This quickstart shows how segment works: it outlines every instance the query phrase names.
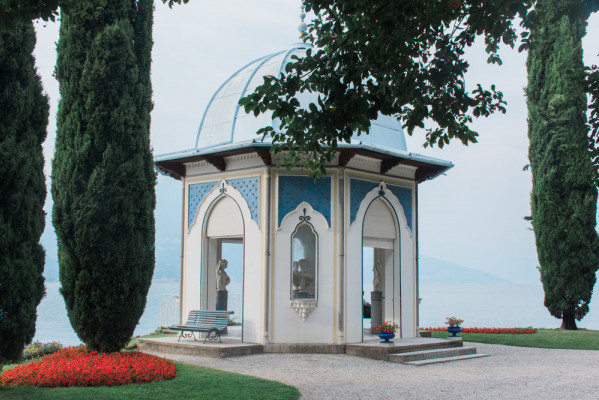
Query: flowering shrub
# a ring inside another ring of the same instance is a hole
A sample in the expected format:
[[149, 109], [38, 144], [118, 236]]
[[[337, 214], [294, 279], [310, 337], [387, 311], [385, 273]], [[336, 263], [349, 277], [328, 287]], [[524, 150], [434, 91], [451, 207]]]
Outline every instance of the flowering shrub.
[[393, 322], [391, 321], [387, 321], [380, 325], [375, 327], [377, 332], [377, 333], [390, 334], [395, 334], [399, 328], [398, 324], [391, 323]]
[[[473, 333], [496, 334], [532, 334], [538, 332], [534, 329], [514, 328], [481, 328], [476, 327], [472, 328], [462, 328], [462, 333]], [[420, 328], [420, 330], [431, 331], [436, 331], [445, 332], [447, 328], [443, 327], [430, 327], [426, 328]]]
[[22, 359], [25, 360], [36, 358], [45, 355], [54, 353], [63, 348], [63, 346], [58, 342], [51, 342], [46, 344], [36, 341], [26, 346], [22, 354]]
[[24, 385], [48, 387], [87, 386], [113, 386], [173, 379], [176, 375], [175, 365], [170, 361], [154, 356], [136, 352], [100, 353], [88, 350], [84, 347], [73, 347], [60, 350], [53, 354], [44, 356], [41, 360], [6, 370], [0, 376], [0, 385]]
[[449, 326], [450, 327], [460, 327], [464, 320], [456, 318], [457, 317], [447, 317], [446, 320], [445, 324]]

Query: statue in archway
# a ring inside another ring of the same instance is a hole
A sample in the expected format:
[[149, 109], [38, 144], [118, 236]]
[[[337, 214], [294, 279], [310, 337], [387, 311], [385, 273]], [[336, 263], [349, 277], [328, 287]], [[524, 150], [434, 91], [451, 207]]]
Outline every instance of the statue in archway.
[[230, 282], [230, 278], [225, 270], [228, 265], [228, 261], [224, 259], [220, 259], [217, 263], [216, 268], [216, 286], [218, 291], [227, 291], [226, 287]]
[[373, 291], [383, 291], [382, 283], [382, 267], [381, 263], [376, 262], [373, 266]]
[[383, 272], [384, 274], [383, 265], [379, 262], [375, 262], [373, 266], [373, 290], [371, 293], [371, 333], [376, 333], [376, 326], [382, 325], [383, 319], [383, 315], [382, 313], [383, 309], [382, 304], [384, 283], [383, 282]]
[[301, 260], [293, 262], [292, 279], [293, 287], [293, 291], [296, 295], [297, 298], [305, 298], [309, 296], [307, 289], [312, 283], [315, 280], [310, 271], [310, 265], [307, 259], [301, 259]]

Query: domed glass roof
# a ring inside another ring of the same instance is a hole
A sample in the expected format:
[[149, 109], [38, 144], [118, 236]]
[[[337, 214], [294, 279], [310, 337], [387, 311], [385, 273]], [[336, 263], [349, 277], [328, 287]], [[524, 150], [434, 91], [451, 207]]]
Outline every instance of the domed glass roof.
[[[252, 114], [246, 114], [244, 109], [238, 104], [240, 99], [253, 92], [255, 88], [263, 83], [263, 77], [269, 75], [277, 76], [285, 70], [285, 66], [290, 62], [293, 55], [304, 57], [309, 45], [301, 43], [293, 46], [288, 50], [264, 56], [248, 64], [236, 72], [222, 84], [213, 96], [205, 109], [196, 139], [195, 149], [202, 150], [224, 145], [256, 141], [260, 141], [261, 137], [256, 134], [257, 130], [271, 124], [276, 131], [278, 127], [278, 121], [272, 119], [272, 112], [261, 114], [257, 117]], [[400, 123], [394, 117], [379, 115], [378, 119], [371, 122], [370, 134], [352, 137], [351, 144], [397, 151], [407, 151], [405, 139]], [[316, 100], [315, 94], [303, 94], [298, 96], [299, 103], [307, 105]]]

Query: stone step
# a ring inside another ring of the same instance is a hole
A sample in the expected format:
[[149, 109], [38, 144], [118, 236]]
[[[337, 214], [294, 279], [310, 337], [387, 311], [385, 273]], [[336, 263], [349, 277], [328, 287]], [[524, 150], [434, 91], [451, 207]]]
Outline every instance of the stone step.
[[464, 355], [448, 357], [430, 359], [424, 360], [420, 360], [404, 362], [403, 364], [408, 365], [420, 366], [425, 365], [455, 361], [470, 359], [485, 357], [489, 356], [489, 354], [475, 353], [477, 354]]
[[363, 343], [347, 344], [345, 351], [347, 355], [357, 356], [380, 360], [389, 361], [389, 354], [394, 354], [428, 350], [441, 350], [450, 348], [463, 347], [462, 339], [453, 341], [442, 339], [409, 338], [405, 339], [395, 339], [393, 344], [384, 344], [380, 343], [380, 338], [375, 340], [371, 340]]
[[389, 361], [399, 363], [406, 363], [406, 362], [423, 360], [444, 358], [449, 357], [459, 356], [475, 354], [477, 349], [474, 347], [451, 347], [449, 348], [422, 350], [389, 354]]

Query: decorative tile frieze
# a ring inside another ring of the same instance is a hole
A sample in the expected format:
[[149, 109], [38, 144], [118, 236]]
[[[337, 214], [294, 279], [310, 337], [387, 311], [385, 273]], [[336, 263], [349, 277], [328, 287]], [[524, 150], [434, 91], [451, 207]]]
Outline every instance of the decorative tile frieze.
[[235, 179], [228, 180], [227, 183], [232, 186], [239, 191], [246, 201], [251, 212], [252, 219], [259, 224], [259, 197], [260, 179], [258, 176], [245, 178]]
[[391, 191], [398, 199], [404, 210], [405, 215], [407, 220], [407, 224], [410, 229], [412, 229], [412, 189], [408, 187], [399, 186], [395, 185], [387, 185], [387, 189]]
[[350, 178], [350, 224], [354, 222], [356, 218], [357, 213], [361, 203], [368, 192], [379, 186], [379, 182], [376, 182], [353, 178]]
[[283, 219], [288, 213], [294, 211], [301, 202], [308, 202], [316, 212], [317, 211], [323, 215], [327, 221], [330, 228], [331, 224], [331, 178], [327, 177], [316, 180], [308, 176], [291, 175], [293, 176], [279, 176], [278, 203], [278, 226], [280, 226]]
[[189, 185], [188, 196], [188, 228], [192, 225], [195, 219], [198, 208], [200, 204], [206, 195], [217, 185], [218, 181], [207, 182], [194, 184]]
[[[257, 176], [253, 177], [226, 180], [225, 182], [239, 191], [247, 203], [250, 210], [252, 219], [259, 224], [259, 198], [260, 178]], [[205, 197], [218, 183], [218, 181], [212, 181], [210, 182], [199, 183], [189, 185], [188, 202], [188, 228], [192, 225], [195, 219], [199, 206]]]
[[[355, 178], [350, 178], [350, 224], [355, 221], [360, 206], [367, 193], [380, 186], [381, 186], [380, 182], [369, 181]], [[412, 188], [395, 185], [386, 185], [387, 190], [391, 191], [399, 201], [404, 210], [408, 227], [412, 229]], [[379, 194], [384, 197], [385, 193], [382, 189]]]

